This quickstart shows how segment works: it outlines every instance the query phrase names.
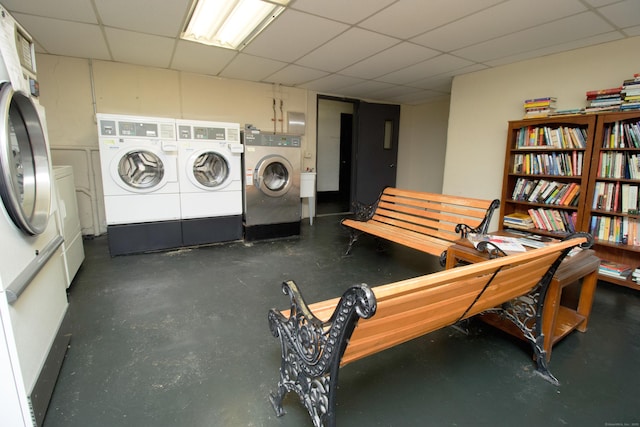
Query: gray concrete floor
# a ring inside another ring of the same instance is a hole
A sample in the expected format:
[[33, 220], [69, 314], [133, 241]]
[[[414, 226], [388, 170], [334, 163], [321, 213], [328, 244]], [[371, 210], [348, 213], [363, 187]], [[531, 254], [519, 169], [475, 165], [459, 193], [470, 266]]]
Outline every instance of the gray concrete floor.
[[[390, 244], [385, 252], [378, 252], [372, 239], [361, 238], [350, 257], [342, 257], [348, 235], [339, 225], [339, 216], [317, 218], [312, 227], [304, 220], [300, 238], [248, 243], [239, 242], [160, 253], [109, 257], [106, 236], [85, 241], [86, 259], [69, 291], [74, 333], [43, 426], [311, 426], [307, 412], [292, 394], [285, 399], [286, 416], [276, 418], [267, 397], [278, 381], [279, 343], [271, 336], [267, 322], [267, 309], [287, 307], [288, 298], [281, 293], [281, 281], [294, 279], [309, 302], [338, 296], [350, 285], [363, 282], [373, 286], [439, 270], [435, 257]], [[449, 327], [342, 368], [337, 399], [338, 426], [586, 426], [639, 425], [640, 345], [640, 292], [599, 282], [588, 333], [574, 332], [554, 347], [550, 369], [562, 384], [557, 388], [536, 375], [529, 346], [479, 322], [473, 322], [470, 336]]]

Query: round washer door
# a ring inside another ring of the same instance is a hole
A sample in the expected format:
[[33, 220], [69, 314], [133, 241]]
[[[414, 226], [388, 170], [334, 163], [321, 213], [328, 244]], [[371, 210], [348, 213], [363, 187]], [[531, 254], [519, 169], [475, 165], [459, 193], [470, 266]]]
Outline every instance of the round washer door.
[[231, 172], [230, 161], [220, 152], [208, 150], [202, 150], [191, 155], [187, 163], [187, 175], [193, 185], [201, 189], [209, 191], [214, 191], [223, 189], [231, 183]]
[[47, 228], [51, 201], [51, 186], [50, 163], [45, 134], [35, 105], [30, 97], [20, 92], [15, 92], [10, 83], [3, 83], [0, 87], [0, 192], [4, 206], [15, 225], [28, 235], [36, 235], [41, 233]]
[[167, 180], [165, 169], [165, 160], [163, 155], [159, 152], [148, 147], [139, 147], [127, 150], [120, 156], [114, 158], [111, 164], [111, 174], [113, 179], [124, 189], [135, 193], [150, 193], [158, 190], [166, 184]]
[[290, 162], [282, 156], [272, 155], [264, 158], [258, 163], [254, 173], [254, 182], [257, 188], [265, 194], [272, 197], [279, 197], [283, 196], [288, 192], [292, 185], [293, 172], [293, 168]]

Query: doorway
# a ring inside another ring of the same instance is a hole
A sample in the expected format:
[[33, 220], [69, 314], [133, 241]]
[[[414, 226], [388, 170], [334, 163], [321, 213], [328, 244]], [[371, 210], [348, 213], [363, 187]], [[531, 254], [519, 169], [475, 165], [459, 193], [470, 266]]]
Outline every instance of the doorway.
[[398, 148], [400, 112], [400, 105], [370, 103], [356, 100], [349, 100], [318, 96], [317, 165], [317, 179], [316, 212], [317, 216], [343, 214], [351, 212], [353, 202], [357, 201], [367, 204], [373, 203], [386, 186], [395, 186]]
[[353, 158], [353, 137], [354, 118], [357, 101], [318, 96], [317, 176], [316, 212], [317, 216], [342, 214], [350, 212], [350, 207], [352, 190]]

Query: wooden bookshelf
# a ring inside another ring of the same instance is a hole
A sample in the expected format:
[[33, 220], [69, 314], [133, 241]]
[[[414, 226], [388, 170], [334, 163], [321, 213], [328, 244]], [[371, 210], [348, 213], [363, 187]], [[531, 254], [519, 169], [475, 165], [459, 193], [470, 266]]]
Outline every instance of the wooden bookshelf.
[[[592, 232], [596, 240], [593, 248], [600, 259], [629, 265], [634, 269], [640, 266], [640, 245], [631, 238], [622, 239], [622, 232], [614, 233], [610, 231], [621, 229], [624, 223], [640, 223], [640, 215], [636, 212], [625, 212], [622, 205], [622, 188], [629, 189], [640, 188], [640, 178], [632, 178], [620, 172], [620, 158], [629, 159], [633, 156], [640, 156], [640, 148], [635, 146], [628, 133], [624, 133], [624, 126], [636, 125], [640, 131], [640, 112], [621, 112], [528, 119], [509, 122], [507, 140], [500, 214], [500, 229], [509, 228], [503, 224], [504, 216], [514, 213], [530, 213], [530, 209], [555, 210], [572, 219], [576, 231]], [[580, 185], [580, 194], [572, 205], [549, 203], [539, 198], [526, 198], [534, 194], [517, 192], [519, 182], [522, 187], [523, 180], [545, 180], [559, 183], [566, 186], [571, 184]], [[585, 146], [580, 148], [555, 146], [548, 144], [541, 146], [522, 144], [522, 129], [543, 129], [541, 141], [550, 133], [546, 130], [554, 130], [559, 128], [580, 130], [585, 139]], [[541, 155], [570, 156], [572, 160], [580, 157], [581, 167], [579, 173], [564, 174], [562, 170], [534, 169], [518, 166], [523, 156], [528, 154], [540, 163]], [[528, 229], [530, 233], [558, 238], [564, 237], [570, 231], [565, 223], [565, 230], [550, 227]], [[600, 280], [640, 290], [640, 286], [630, 279], [624, 280], [599, 273]], [[609, 222], [609, 234], [600, 229], [600, 224]], [[622, 147], [615, 137], [623, 134], [626, 142]], [[603, 170], [602, 162], [611, 163]], [[607, 188], [606, 197], [602, 195], [603, 187]], [[616, 165], [618, 173], [610, 172]], [[603, 204], [606, 200], [610, 205]]]
[[[504, 228], [503, 223], [504, 216], [514, 213], [531, 214], [532, 209], [539, 213], [541, 222], [547, 226], [527, 230], [533, 233], [560, 238], [574, 229], [580, 231], [584, 220], [584, 203], [588, 184], [594, 132], [596, 128], [596, 117], [592, 115], [574, 115], [510, 121], [508, 129], [500, 214], [500, 229]], [[579, 187], [572, 203], [551, 197], [555, 188]], [[576, 145], [569, 133], [581, 134], [582, 142]], [[534, 185], [541, 185], [542, 181], [542, 187], [536, 197]], [[552, 191], [548, 195], [545, 191]], [[542, 218], [546, 214], [546, 221]]]
[[[640, 236], [636, 234], [636, 238], [628, 234], [629, 230], [640, 228], [640, 215], [636, 212], [627, 212], [627, 206], [631, 193], [635, 191], [635, 206], [631, 209], [637, 209], [638, 190], [640, 186], [640, 176], [630, 177], [628, 167], [638, 168], [638, 165], [627, 165], [630, 158], [640, 163], [640, 111], [598, 114], [593, 146], [593, 155], [589, 177], [589, 191], [585, 200], [585, 213], [583, 220], [582, 229], [591, 232], [596, 238], [595, 252], [602, 259], [630, 265], [633, 269], [640, 266]], [[612, 283], [640, 290], [640, 285], [629, 279], [625, 280], [607, 276], [600, 274], [599, 279]], [[608, 222], [609, 236], [604, 236], [600, 226], [603, 221]], [[607, 193], [603, 194], [603, 188], [607, 188]], [[623, 236], [626, 227], [627, 236]], [[634, 136], [629, 132], [635, 132]]]

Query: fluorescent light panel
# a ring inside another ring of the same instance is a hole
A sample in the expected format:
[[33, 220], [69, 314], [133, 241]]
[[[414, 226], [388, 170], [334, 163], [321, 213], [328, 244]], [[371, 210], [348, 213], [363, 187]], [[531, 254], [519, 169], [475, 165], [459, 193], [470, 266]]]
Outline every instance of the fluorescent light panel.
[[283, 11], [290, 0], [198, 0], [185, 30], [182, 34], [181, 38], [205, 44], [231, 49], [240, 49], [246, 45]]

